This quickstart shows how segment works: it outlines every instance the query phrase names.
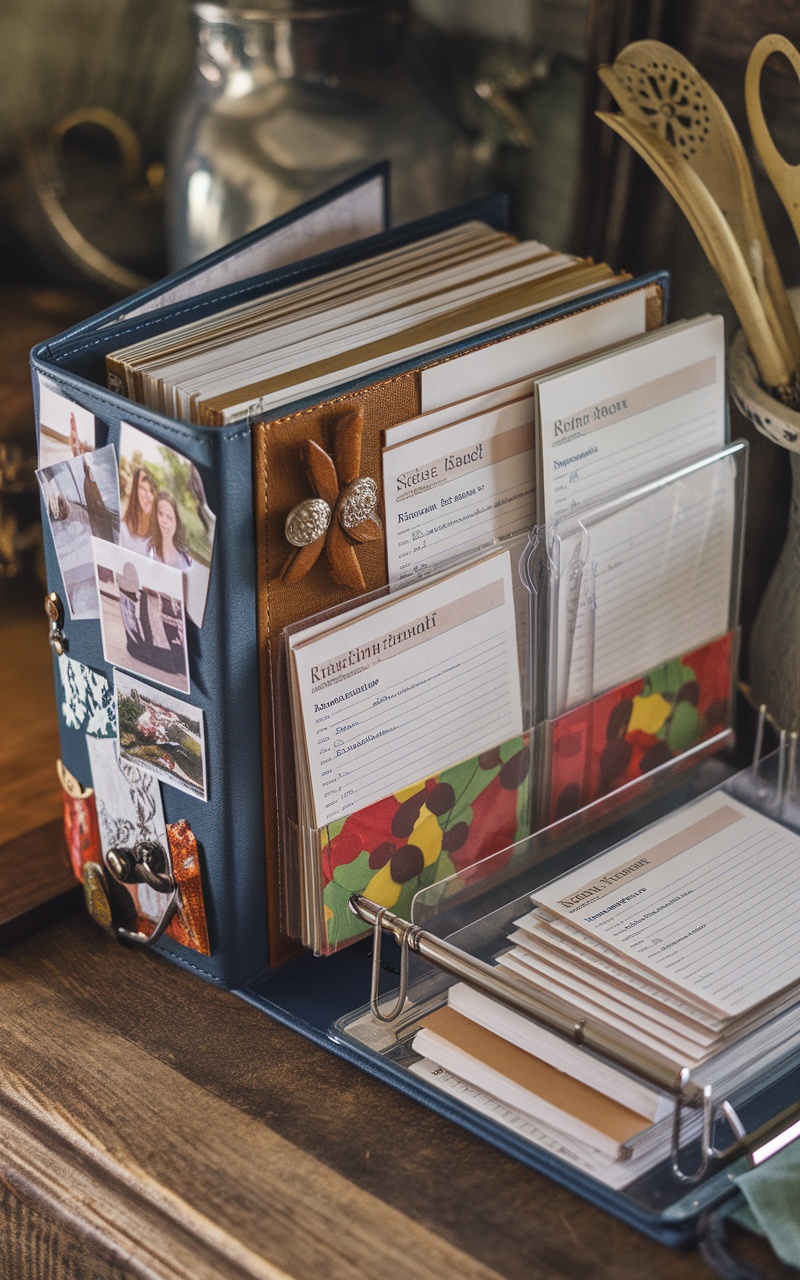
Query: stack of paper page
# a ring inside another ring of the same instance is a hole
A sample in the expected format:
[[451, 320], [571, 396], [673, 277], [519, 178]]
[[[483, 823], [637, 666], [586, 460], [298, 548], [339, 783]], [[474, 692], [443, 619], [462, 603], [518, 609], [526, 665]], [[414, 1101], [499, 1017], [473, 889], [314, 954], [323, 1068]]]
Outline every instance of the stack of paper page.
[[106, 358], [109, 384], [152, 408], [202, 425], [221, 425], [244, 416], [256, 402], [261, 413], [299, 396], [315, 393], [511, 319], [595, 289], [618, 278], [607, 266], [556, 253], [536, 242], [518, 242], [480, 222], [469, 222], [421, 241], [333, 271], [115, 351]]
[[[720, 1099], [784, 1056], [800, 1035], [800, 955], [795, 944], [800, 917], [800, 892], [793, 871], [800, 853], [800, 836], [722, 790], [681, 809], [637, 835], [533, 893], [534, 909], [516, 921], [510, 948], [499, 956], [496, 964], [531, 984], [531, 991], [557, 1000], [589, 1037], [598, 1028], [618, 1046], [617, 1061], [644, 1062], [677, 1075], [686, 1067]], [[669, 1140], [663, 1096], [613, 1063], [462, 983], [449, 990], [449, 1008], [426, 1019], [413, 1045], [417, 1051], [475, 1089], [570, 1138], [589, 1144], [599, 1154], [616, 1158], [637, 1155], [635, 1172], [667, 1153]], [[587, 1134], [584, 1104], [591, 1092], [649, 1122], [623, 1139], [623, 1114], [595, 1105], [590, 1115], [598, 1133]], [[579, 1081], [588, 1094], [576, 1094], [566, 1079]]]

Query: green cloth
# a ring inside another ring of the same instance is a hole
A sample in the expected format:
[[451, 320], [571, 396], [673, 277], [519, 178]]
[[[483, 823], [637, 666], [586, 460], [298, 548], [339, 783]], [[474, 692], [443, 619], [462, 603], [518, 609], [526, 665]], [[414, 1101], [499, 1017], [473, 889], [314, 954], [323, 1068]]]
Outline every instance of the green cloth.
[[756, 1168], [738, 1175], [735, 1180], [746, 1201], [746, 1206], [732, 1216], [743, 1225], [758, 1231], [767, 1238], [778, 1257], [786, 1264], [800, 1268], [800, 1140], [796, 1140]]

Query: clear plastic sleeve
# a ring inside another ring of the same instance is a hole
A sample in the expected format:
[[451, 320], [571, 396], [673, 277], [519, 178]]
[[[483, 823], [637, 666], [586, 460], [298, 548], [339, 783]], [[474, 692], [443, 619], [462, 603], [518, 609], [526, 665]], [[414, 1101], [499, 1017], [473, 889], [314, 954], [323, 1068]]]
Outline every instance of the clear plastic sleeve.
[[[800, 828], [795, 741], [738, 774], [708, 760], [665, 799], [653, 800], [603, 833], [566, 842], [553, 829], [533, 835], [516, 853], [513, 879], [502, 855], [486, 861], [481, 873], [482, 894], [465, 897], [461, 885], [438, 884], [420, 892], [413, 903], [411, 926], [382, 921], [378, 923], [412, 953], [410, 978], [402, 1000], [393, 992], [339, 1021], [333, 1034], [366, 1055], [380, 1054], [393, 1071], [410, 1072], [428, 1088], [449, 1092], [452, 1105], [475, 1118], [476, 1112], [516, 1131], [515, 1153], [595, 1196], [598, 1181], [622, 1197], [618, 1210], [651, 1230], [688, 1223], [733, 1192], [732, 1177], [790, 1140], [798, 1121], [797, 1072], [800, 1061], [800, 1008], [795, 981], [725, 1038], [682, 1068], [678, 1036], [657, 1052], [639, 1028], [615, 1032], [585, 1013], [577, 996], [554, 994], [547, 981], [532, 977], [522, 984], [502, 963], [514, 943], [514, 931], [548, 883], [578, 868], [591, 878], [601, 858], [626, 854], [618, 845], [633, 838], [648, 839], [651, 822], [693, 820], [695, 804], [724, 808], [733, 802], [746, 806], [795, 841]], [[543, 1118], [536, 1105], [516, 1109], [496, 1091], [425, 1060], [417, 1034], [434, 1011], [447, 1004], [487, 1028], [486, 1009], [491, 1010], [496, 1033], [518, 1045], [535, 1043], [528, 1053], [556, 1056], [560, 1070], [575, 1079], [589, 1080], [604, 1097], [640, 1098], [639, 1088], [656, 1090], [651, 1119], [612, 1155], [604, 1155]], [[370, 904], [360, 904], [365, 919], [370, 916]]]
[[[502, 856], [511, 864], [531, 833], [573, 814], [571, 830], [600, 826], [620, 810], [671, 784], [681, 767], [730, 743], [746, 445], [738, 444], [573, 520], [502, 541], [398, 590], [385, 589], [285, 630], [274, 720], [281, 819], [282, 909], [286, 930], [318, 953], [327, 954], [363, 935], [364, 926], [349, 909], [349, 897], [357, 892], [409, 920], [415, 894], [443, 881], [472, 892], [486, 861]], [[650, 589], [659, 574], [664, 586]]]

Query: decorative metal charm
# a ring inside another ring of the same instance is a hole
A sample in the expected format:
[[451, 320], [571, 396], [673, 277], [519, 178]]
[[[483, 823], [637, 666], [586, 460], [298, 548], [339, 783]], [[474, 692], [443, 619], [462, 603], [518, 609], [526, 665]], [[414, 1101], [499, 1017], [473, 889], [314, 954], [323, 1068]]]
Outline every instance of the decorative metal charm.
[[48, 639], [55, 653], [60, 656], [66, 651], [67, 645], [66, 637], [62, 629], [65, 617], [63, 603], [57, 593], [53, 591], [46, 595], [44, 603], [45, 612], [50, 622]]
[[111, 906], [105, 882], [104, 870], [98, 863], [88, 862], [83, 865], [83, 882], [84, 896], [88, 912], [92, 917], [103, 929], [112, 934], [115, 932]]
[[331, 519], [332, 511], [328, 503], [322, 498], [317, 497], [307, 499], [295, 506], [288, 514], [285, 524], [285, 537], [292, 546], [300, 548], [310, 545], [326, 533]]
[[339, 519], [342, 526], [345, 530], [350, 530], [355, 528], [364, 521], [372, 517], [377, 507], [378, 497], [378, 488], [374, 479], [370, 477], [360, 477], [348, 485], [340, 499], [339, 508]]
[[164, 894], [174, 891], [175, 885], [170, 866], [170, 860], [162, 845], [155, 841], [144, 841], [136, 845], [134, 852], [138, 865], [139, 878], [157, 892]]

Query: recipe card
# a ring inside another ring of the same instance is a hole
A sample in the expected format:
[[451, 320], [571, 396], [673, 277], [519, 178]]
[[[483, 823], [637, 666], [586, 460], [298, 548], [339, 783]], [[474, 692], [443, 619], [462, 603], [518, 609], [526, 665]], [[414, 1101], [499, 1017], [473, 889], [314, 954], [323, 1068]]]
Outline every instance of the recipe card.
[[724, 327], [720, 316], [704, 316], [670, 325], [598, 357], [585, 360], [539, 378], [536, 383], [537, 419], [540, 442], [539, 519], [547, 523], [636, 486], [648, 479], [722, 447], [726, 439]]
[[535, 492], [534, 401], [531, 395], [383, 451], [383, 476], [388, 574], [392, 586], [428, 574], [437, 566], [459, 554], [482, 547], [501, 537], [530, 529], [536, 522]]
[[800, 956], [796, 944], [800, 915], [800, 893], [796, 873], [800, 842], [796, 833], [725, 794], [717, 792], [658, 821], [636, 836], [532, 894], [533, 903], [566, 920], [683, 993], [708, 1005], [713, 1012], [729, 1018], [743, 1013], [800, 979]]
[[551, 549], [557, 603], [551, 618], [550, 714], [555, 716], [683, 653], [687, 653], [728, 632], [730, 625], [736, 525], [736, 458], [727, 452], [666, 482], [646, 488], [631, 502], [615, 501], [579, 519], [565, 520], [563, 535], [557, 523]]
[[383, 433], [384, 447], [388, 448], [419, 438], [440, 428], [462, 422], [516, 400], [533, 395], [535, 385], [533, 375], [516, 381], [492, 388], [486, 392], [451, 403], [438, 409], [427, 411], [403, 422], [385, 428]]
[[332, 823], [452, 764], [503, 743], [522, 732], [522, 711], [510, 553], [497, 552], [461, 571], [399, 596], [382, 597], [374, 606], [332, 619], [329, 628], [297, 632], [289, 638], [292, 708], [301, 795], [308, 793], [315, 828]]

